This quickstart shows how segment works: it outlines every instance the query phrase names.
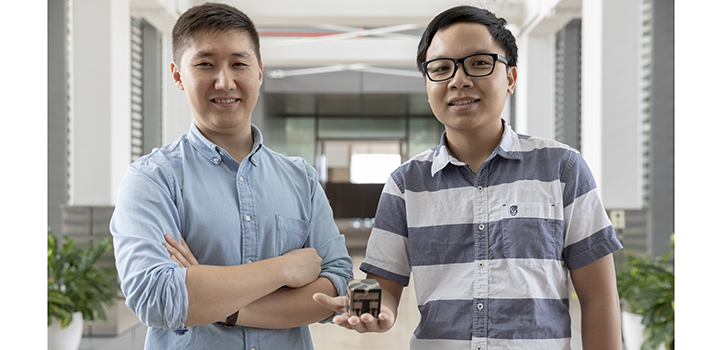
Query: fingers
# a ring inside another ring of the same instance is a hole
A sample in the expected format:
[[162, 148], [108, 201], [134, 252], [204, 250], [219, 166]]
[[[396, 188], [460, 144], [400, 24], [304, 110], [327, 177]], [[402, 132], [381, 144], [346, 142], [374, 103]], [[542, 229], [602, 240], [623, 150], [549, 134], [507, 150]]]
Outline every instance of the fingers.
[[326, 308], [338, 313], [343, 313], [345, 310], [345, 303], [346, 297], [344, 296], [335, 297], [331, 297], [323, 293], [314, 293], [313, 298], [317, 303]]
[[315, 293], [312, 298], [322, 306], [341, 314], [333, 317], [333, 323], [337, 325], [359, 333], [376, 332], [386, 332], [394, 325], [394, 319], [393, 315], [382, 311], [377, 318], [367, 313], [364, 314], [359, 317], [354, 315], [349, 317], [345, 310], [346, 296], [331, 297], [323, 293]]
[[[168, 235], [166, 235], [167, 242], [163, 243], [164, 246], [170, 255], [173, 260], [181, 267], [187, 267], [191, 266], [190, 262], [183, 256], [173, 244], [178, 244], [178, 242], [174, 240]], [[172, 240], [172, 242], [168, 240]]]
[[181, 235], [181, 244], [183, 248], [185, 253], [183, 253], [183, 254], [191, 265], [199, 265], [199, 264], [195, 257], [192, 253], [189, 247]]
[[[367, 313], [360, 316], [362, 317], [351, 317], [354, 318], [358, 318], [360, 322], [358, 322], [357, 327], [357, 332], [359, 328], [360, 329], [365, 329], [365, 332], [383, 332], [382, 328], [378, 319]], [[351, 320], [350, 318], [350, 322], [354, 322]]]
[[[339, 326], [361, 333], [366, 333], [370, 332], [381, 333], [388, 331], [393, 326], [394, 322], [393, 316], [383, 312], [379, 314], [379, 318], [376, 318], [370, 314], [366, 313], [359, 317], [354, 315], [349, 317], [347, 313], [344, 311], [339, 315], [335, 316], [333, 319], [333, 323]], [[315, 300], [323, 305], [317, 298], [314, 294], [314, 300]], [[329, 298], [333, 300], [337, 298]]]
[[167, 233], [164, 237], [166, 241], [163, 245], [167, 250], [171, 256], [174, 261], [179, 264], [180, 267], [188, 267], [194, 265], [198, 265], [198, 263], [187, 245], [181, 235], [181, 242], [176, 241], [175, 239], [168, 234]]
[[359, 333], [365, 333], [372, 332], [379, 333], [388, 331], [393, 323], [389, 324], [387, 315], [382, 313], [380, 314], [378, 319], [367, 313], [360, 316], [362, 317], [354, 316], [349, 317], [344, 313], [334, 317], [333, 322], [338, 325], [347, 329], [354, 330]]
[[186, 267], [188, 266], [184, 266], [183, 262], [182, 262], [175, 257], [175, 256], [171, 254], [171, 259], [175, 261], [180, 267]]
[[379, 325], [382, 332], [384, 332], [390, 329], [394, 324], [394, 318], [388, 314], [382, 312], [382, 313], [379, 314]]
[[276, 258], [280, 260], [282, 274], [286, 280], [285, 285], [292, 288], [300, 288], [318, 279], [321, 269], [322, 260], [318, 255], [315, 249], [309, 248], [304, 248], [291, 251], [283, 255]]

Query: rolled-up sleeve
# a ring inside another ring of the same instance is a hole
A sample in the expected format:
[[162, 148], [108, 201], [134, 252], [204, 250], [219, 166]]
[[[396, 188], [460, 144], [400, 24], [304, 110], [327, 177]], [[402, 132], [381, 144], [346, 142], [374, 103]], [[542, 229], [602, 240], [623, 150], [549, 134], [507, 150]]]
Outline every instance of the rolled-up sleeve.
[[172, 179], [162, 167], [144, 160], [131, 165], [120, 184], [115, 209], [109, 226], [113, 237], [116, 265], [127, 306], [147, 326], [167, 329], [182, 334], [187, 316], [188, 299], [186, 285], [186, 269], [178, 266], [170, 257], [163, 245], [166, 232], [180, 241], [180, 215], [174, 200], [177, 196]]
[[[313, 214], [311, 223], [312, 225], [309, 240], [309, 245], [317, 250], [318, 255], [322, 258], [321, 272], [320, 276], [328, 278], [334, 285], [340, 297], [346, 295], [346, 284], [349, 279], [353, 279], [353, 265], [345, 245], [345, 240], [344, 236], [340, 234], [333, 218], [333, 213], [325, 193], [319, 183], [315, 171], [310, 165], [306, 164], [309, 179], [314, 189], [312, 196]], [[327, 322], [330, 318], [321, 322]]]

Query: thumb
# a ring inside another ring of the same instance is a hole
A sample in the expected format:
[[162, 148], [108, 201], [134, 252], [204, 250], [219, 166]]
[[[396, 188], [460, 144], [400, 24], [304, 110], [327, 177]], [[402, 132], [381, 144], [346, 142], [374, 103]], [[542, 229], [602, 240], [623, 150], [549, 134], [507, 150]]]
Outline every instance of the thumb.
[[322, 306], [335, 312], [341, 313], [345, 312], [345, 302], [346, 298], [345, 296], [331, 297], [323, 293], [315, 293], [313, 296], [314, 301], [315, 301]]

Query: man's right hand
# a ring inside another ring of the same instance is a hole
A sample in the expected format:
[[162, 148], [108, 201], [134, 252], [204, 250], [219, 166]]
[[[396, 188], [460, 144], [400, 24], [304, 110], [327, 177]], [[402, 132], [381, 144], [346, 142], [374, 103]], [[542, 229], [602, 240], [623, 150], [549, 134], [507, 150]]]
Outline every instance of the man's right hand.
[[322, 260], [318, 255], [316, 249], [312, 248], [304, 248], [291, 251], [277, 258], [282, 260], [284, 275], [287, 281], [286, 286], [293, 288], [300, 288], [318, 279], [321, 271], [321, 266]]
[[346, 296], [331, 297], [322, 293], [316, 293], [312, 296], [316, 302], [330, 310], [340, 314], [333, 318], [333, 323], [350, 330], [354, 330], [359, 333], [364, 333], [371, 332], [382, 333], [388, 331], [394, 325], [395, 319], [394, 312], [387, 307], [382, 303], [378, 319], [366, 312], [360, 316], [349, 316], [345, 310]]

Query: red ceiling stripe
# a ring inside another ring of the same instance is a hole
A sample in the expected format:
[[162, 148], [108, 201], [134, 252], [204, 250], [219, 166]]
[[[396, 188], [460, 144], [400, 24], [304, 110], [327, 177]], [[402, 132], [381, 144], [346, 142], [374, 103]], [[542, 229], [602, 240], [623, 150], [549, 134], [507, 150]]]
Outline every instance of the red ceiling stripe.
[[317, 32], [292, 32], [270, 31], [258, 31], [259, 36], [274, 37], [317, 37], [340, 34], [339, 33]]

